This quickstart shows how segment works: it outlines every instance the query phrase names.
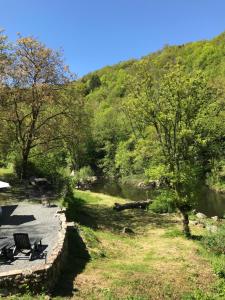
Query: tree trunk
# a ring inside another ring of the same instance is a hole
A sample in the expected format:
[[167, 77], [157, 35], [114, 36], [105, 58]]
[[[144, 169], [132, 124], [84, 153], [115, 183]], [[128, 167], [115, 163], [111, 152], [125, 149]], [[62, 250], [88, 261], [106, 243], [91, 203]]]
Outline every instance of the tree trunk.
[[127, 209], [133, 209], [137, 208], [142, 209], [146, 209], [148, 207], [151, 202], [152, 204], [152, 200], [147, 200], [145, 201], [131, 202], [124, 204], [115, 203], [113, 209], [117, 211], [121, 211]]
[[180, 210], [183, 220], [182, 218], [183, 228], [183, 232], [186, 237], [190, 237], [191, 235], [189, 225], [189, 216], [187, 212], [185, 211]]
[[22, 158], [21, 173], [21, 179], [25, 179], [27, 178], [27, 174], [28, 158], [29, 154], [25, 153], [23, 153]]

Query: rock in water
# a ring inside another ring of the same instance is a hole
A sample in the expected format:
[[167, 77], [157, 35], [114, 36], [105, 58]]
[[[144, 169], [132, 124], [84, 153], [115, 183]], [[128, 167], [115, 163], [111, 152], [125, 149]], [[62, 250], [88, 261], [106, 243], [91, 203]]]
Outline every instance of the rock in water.
[[210, 218], [213, 220], [216, 221], [220, 220], [219, 219], [219, 217], [218, 216], [214, 216]]

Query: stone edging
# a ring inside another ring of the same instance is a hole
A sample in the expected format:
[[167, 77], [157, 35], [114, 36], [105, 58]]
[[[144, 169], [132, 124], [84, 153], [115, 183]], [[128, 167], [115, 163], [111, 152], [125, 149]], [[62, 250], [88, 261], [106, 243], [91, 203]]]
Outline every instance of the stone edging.
[[66, 217], [64, 212], [59, 211], [55, 214], [59, 219], [60, 224], [60, 228], [58, 232], [58, 237], [57, 242], [51, 253], [47, 258], [46, 263], [40, 264], [36, 266], [32, 266], [28, 269], [23, 269], [13, 270], [6, 272], [0, 273], [0, 295], [6, 295], [12, 293], [17, 293], [28, 289], [32, 291], [32, 292], [51, 291], [56, 283], [60, 273], [62, 269], [68, 253], [68, 248], [67, 231], [68, 225], [70, 226], [72, 225], [66, 222]]

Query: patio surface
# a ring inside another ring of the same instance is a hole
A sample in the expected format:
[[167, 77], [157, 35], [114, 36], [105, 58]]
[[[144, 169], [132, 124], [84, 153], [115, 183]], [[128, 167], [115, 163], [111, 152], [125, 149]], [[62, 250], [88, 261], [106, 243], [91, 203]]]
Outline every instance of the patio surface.
[[[30, 238], [34, 237], [38, 237], [42, 238], [42, 244], [46, 247], [45, 251], [47, 251], [47, 256], [50, 255], [52, 250], [57, 243], [58, 233], [61, 228], [59, 219], [56, 214], [59, 208], [57, 206], [47, 207], [43, 206], [40, 204], [30, 204], [20, 203], [2, 207], [2, 216], [0, 216], [0, 239], [6, 237], [13, 238], [13, 233], [20, 232], [28, 233]], [[46, 260], [39, 258], [30, 261], [27, 259], [18, 259], [9, 264], [3, 263], [0, 260], [0, 273], [10, 271], [12, 270], [25, 269], [38, 264], [43, 264]]]

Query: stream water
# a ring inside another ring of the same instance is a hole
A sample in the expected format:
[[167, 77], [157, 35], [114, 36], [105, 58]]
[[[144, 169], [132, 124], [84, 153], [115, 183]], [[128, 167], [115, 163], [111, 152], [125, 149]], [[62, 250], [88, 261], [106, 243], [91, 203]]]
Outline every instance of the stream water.
[[[123, 198], [129, 199], [134, 201], [141, 200], [146, 200], [148, 197], [151, 198], [151, 191], [145, 190], [131, 185], [118, 183], [119, 182], [105, 181], [99, 181], [92, 186], [91, 191], [96, 192], [107, 194], [113, 196], [117, 196]], [[205, 214], [209, 217], [216, 216], [223, 217], [225, 213], [225, 194], [219, 193], [212, 190], [205, 186], [201, 186], [199, 192], [198, 201], [196, 201], [196, 210]]]

